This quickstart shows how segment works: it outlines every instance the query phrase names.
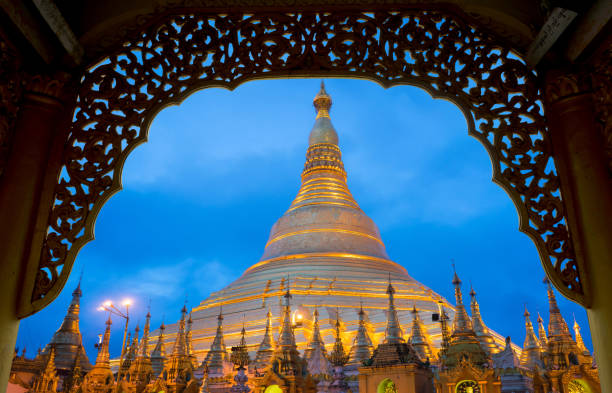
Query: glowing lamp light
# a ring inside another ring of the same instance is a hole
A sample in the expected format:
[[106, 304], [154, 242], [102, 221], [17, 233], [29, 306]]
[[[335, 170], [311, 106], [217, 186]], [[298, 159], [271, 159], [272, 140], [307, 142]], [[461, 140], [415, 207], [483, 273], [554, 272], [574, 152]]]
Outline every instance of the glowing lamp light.
[[303, 319], [303, 315], [301, 314], [297, 314], [297, 319], [298, 321]]
[[104, 307], [101, 306], [97, 308], [97, 311], [104, 311]]
[[109, 300], [106, 301], [102, 304], [106, 307], [110, 307], [112, 306], [112, 302]]
[[123, 306], [130, 306], [132, 304], [132, 300], [130, 299], [124, 299], [122, 303]]

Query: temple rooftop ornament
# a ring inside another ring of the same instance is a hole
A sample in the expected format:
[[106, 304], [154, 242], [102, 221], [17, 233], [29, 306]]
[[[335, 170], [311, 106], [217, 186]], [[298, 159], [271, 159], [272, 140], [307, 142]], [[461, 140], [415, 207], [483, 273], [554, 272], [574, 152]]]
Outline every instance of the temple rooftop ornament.
[[494, 338], [490, 333], [488, 327], [484, 323], [480, 311], [479, 305], [476, 299], [476, 293], [472, 286], [470, 290], [471, 304], [470, 302], [471, 309], [472, 325], [475, 333], [482, 346], [490, 355], [499, 352], [500, 350], [496, 343]]

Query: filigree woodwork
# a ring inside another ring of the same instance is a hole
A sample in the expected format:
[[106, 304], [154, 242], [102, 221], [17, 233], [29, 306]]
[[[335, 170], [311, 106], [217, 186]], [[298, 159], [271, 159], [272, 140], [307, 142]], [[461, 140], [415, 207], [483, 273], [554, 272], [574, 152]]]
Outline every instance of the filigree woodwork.
[[168, 105], [179, 102], [198, 89], [213, 86], [222, 86], [232, 89], [249, 79], [293, 76], [344, 76], [370, 79], [386, 87], [404, 84], [416, 85], [428, 91], [432, 96], [448, 98], [461, 108], [466, 117], [469, 133], [480, 141], [490, 154], [493, 165], [493, 180], [504, 188], [516, 204], [520, 218], [520, 229], [534, 239], [546, 271], [565, 295], [585, 305], [585, 298], [565, 221], [564, 211], [535, 75], [516, 54], [460, 17], [440, 12], [416, 10], [381, 12], [231, 14], [227, 15], [203, 14], [175, 15], [144, 28], [115, 51], [91, 66], [84, 74], [65, 155], [64, 167], [55, 192], [55, 201], [40, 265], [40, 275], [32, 296], [33, 310], [40, 309], [52, 300], [45, 296], [55, 286], [61, 286], [80, 248], [92, 238], [95, 218], [106, 200], [120, 189], [121, 167], [132, 149], [146, 140], [148, 127], [156, 113]]

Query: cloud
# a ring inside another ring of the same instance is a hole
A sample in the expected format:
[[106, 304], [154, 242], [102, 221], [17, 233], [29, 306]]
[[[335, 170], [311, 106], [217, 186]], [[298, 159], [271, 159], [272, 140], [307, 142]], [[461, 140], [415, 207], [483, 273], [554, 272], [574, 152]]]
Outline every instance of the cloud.
[[108, 284], [113, 286], [117, 290], [143, 299], [149, 297], [156, 298], [162, 301], [175, 299], [187, 295], [191, 298], [201, 300], [208, 296], [213, 291], [221, 289], [232, 281], [235, 277], [236, 273], [228, 268], [227, 265], [215, 260], [203, 262], [193, 258], [188, 258], [178, 263], [166, 261], [154, 266], [145, 267], [113, 279]]

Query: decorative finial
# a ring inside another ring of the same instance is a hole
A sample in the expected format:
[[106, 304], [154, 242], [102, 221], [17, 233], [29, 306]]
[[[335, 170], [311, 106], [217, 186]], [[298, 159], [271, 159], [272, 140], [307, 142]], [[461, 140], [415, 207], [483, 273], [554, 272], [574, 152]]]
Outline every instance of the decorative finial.
[[331, 107], [332, 103], [331, 97], [328, 94], [325, 89], [324, 81], [322, 79], [321, 84], [321, 88], [319, 92], [315, 97], [313, 101], [317, 114], [316, 118], [326, 117], [329, 118], [329, 111]]

